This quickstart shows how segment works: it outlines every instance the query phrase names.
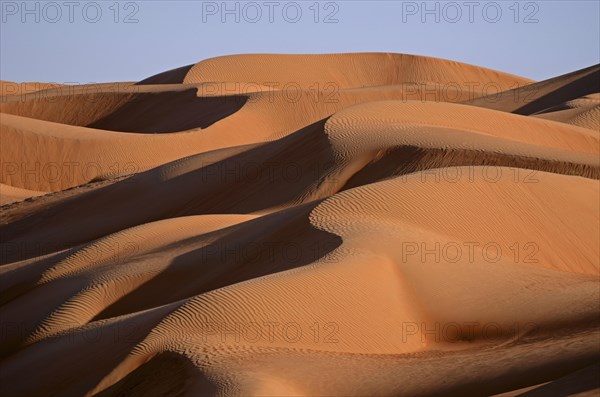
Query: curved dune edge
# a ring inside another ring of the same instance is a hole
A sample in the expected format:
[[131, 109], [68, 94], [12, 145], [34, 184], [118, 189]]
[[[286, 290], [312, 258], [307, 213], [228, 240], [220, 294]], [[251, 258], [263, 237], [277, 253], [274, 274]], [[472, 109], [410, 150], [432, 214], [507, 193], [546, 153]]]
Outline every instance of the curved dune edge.
[[186, 75], [183, 82], [188, 83], [223, 81], [235, 81], [254, 84], [275, 83], [282, 87], [290, 83], [306, 88], [319, 83], [332, 83], [341, 88], [352, 88], [398, 84], [410, 82], [437, 82], [461, 84], [465, 82], [477, 82], [483, 85], [493, 82], [500, 89], [507, 89], [512, 86], [531, 83], [528, 79], [472, 65], [436, 58], [405, 54], [383, 53], [349, 53], [343, 54], [304, 55], [278, 54], [250, 54], [225, 56], [208, 59], [195, 64]]
[[[2, 148], [2, 162], [21, 164], [16, 172], [2, 173], [1, 183], [31, 190], [56, 191], [84, 184], [94, 179], [142, 171], [189, 155], [230, 146], [258, 143], [282, 137], [320, 120], [348, 106], [369, 101], [389, 99], [462, 102], [483, 95], [485, 84], [494, 83], [502, 90], [512, 84], [529, 84], [525, 79], [478, 67], [440, 59], [398, 54], [367, 53], [305, 56], [249, 56], [224, 57], [203, 61], [191, 68], [183, 81], [161, 78], [154, 84], [111, 83], [61, 87], [33, 93], [3, 97], [0, 109], [3, 113], [2, 134], [10, 144]], [[36, 170], [37, 164], [59, 164], [60, 177], [55, 179], [44, 175], [45, 170]], [[147, 133], [153, 136], [134, 137], [124, 134], [108, 134], [104, 131]], [[39, 175], [36, 181], [27, 180], [24, 174], [33, 169]], [[162, 139], [153, 134], [189, 132]], [[26, 150], [33, 145], [39, 145], [45, 148], [43, 153]], [[302, 85], [301, 76], [314, 80], [318, 84]], [[197, 69], [210, 74], [205, 79], [191, 78], [199, 73]], [[75, 175], [69, 175], [73, 163], [77, 168]], [[271, 79], [260, 80], [272, 72]], [[311, 68], [303, 67], [304, 58]], [[81, 127], [75, 129], [61, 124]], [[314, 75], [305, 75], [310, 69]], [[28, 117], [19, 120], [13, 116]], [[47, 124], [37, 120], [60, 124]]]
[[[522, 116], [462, 105], [446, 103], [421, 103], [413, 101], [382, 101], [359, 105], [336, 113], [327, 122], [326, 129], [334, 144], [339, 138], [361, 144], [381, 145], [405, 131], [409, 138], [440, 148], [451, 146], [449, 142], [455, 137], [450, 134], [441, 135], [439, 139], [446, 139], [444, 143], [431, 142], [424, 130], [423, 136], [416, 133], [410, 136], [410, 131], [412, 127], [423, 129], [432, 128], [463, 131], [491, 137], [495, 137], [514, 142], [516, 146], [534, 145], [540, 147], [564, 150], [583, 153], [600, 153], [600, 131], [591, 131], [585, 128], [571, 127], [558, 123], [547, 122]], [[362, 131], [377, 129], [373, 135], [379, 139], [366, 138]], [[466, 148], [472, 142], [463, 140], [459, 143]]]
[[[379, 93], [367, 91], [349, 91], [343, 101], [314, 107], [311, 115], [299, 117], [297, 112], [291, 112], [296, 104], [284, 102], [274, 102], [264, 97], [255, 102], [251, 100], [234, 114], [197, 133], [185, 133], [161, 135], [126, 134], [45, 122], [12, 115], [4, 115], [2, 121], [2, 134], [7, 137], [9, 144], [2, 147], [3, 179], [2, 183], [32, 190], [56, 191], [80, 185], [94, 180], [139, 172], [176, 159], [194, 154], [199, 150], [205, 152], [226, 147], [259, 143], [289, 135], [299, 126], [313, 123], [357, 102], [381, 99], [395, 99], [402, 113], [412, 112], [409, 119], [389, 119], [396, 123], [415, 124], [414, 120], [424, 119], [426, 126], [471, 129], [487, 135], [494, 133], [493, 122], [498, 122], [506, 126], [500, 133], [507, 139], [555, 148], [588, 152], [597, 151], [598, 143], [597, 132], [555, 123], [463, 106], [455, 107], [437, 103], [404, 100], [400, 91], [391, 90]], [[285, 125], [267, 118], [248, 118], [254, 114], [271, 114], [282, 104], [284, 110], [278, 110], [279, 114], [284, 114]], [[43, 145], [48, 149], [42, 152], [26, 150], [31, 145]], [[456, 109], [461, 116], [451, 116], [452, 122], [446, 122], [445, 118]], [[471, 117], [484, 117], [490, 121], [486, 123], [479, 123]], [[431, 121], [427, 113], [430, 108], [436, 112]], [[552, 131], [551, 137], [544, 137], [544, 130]], [[243, 128], [243, 135], [236, 132]], [[309, 101], [306, 105], [316, 105]]]
[[[87, 242], [106, 234], [150, 222], [176, 216], [232, 212], [237, 213], [266, 213], [325, 198], [342, 190], [424, 170], [430, 170], [430, 179], [472, 178], [472, 170], [466, 175], [457, 175], [457, 166], [485, 166], [485, 175], [492, 180], [498, 177], [498, 167], [517, 167], [514, 177], [517, 182], [536, 183], [536, 172], [543, 171], [600, 179], [600, 161], [598, 157], [598, 137], [592, 131], [559, 123], [461, 105], [413, 102], [389, 101], [359, 105], [337, 113], [325, 121], [317, 123], [287, 137], [262, 145], [224, 149], [189, 157], [156, 168], [93, 191], [40, 206], [33, 204], [26, 218], [11, 217], [11, 212], [28, 213], [18, 207], [6, 210], [13, 223], [0, 227], [8, 247], [21, 247], [6, 250], [2, 263], [18, 260]], [[37, 216], [43, 216], [47, 223], [29, 231]], [[134, 210], [137, 202], [145, 202], [144, 210]], [[107, 217], [117, 217], [112, 222], [106, 222]], [[93, 229], [87, 228], [88, 223], [96, 225]], [[489, 119], [489, 124], [481, 123], [482, 119]], [[262, 191], [269, 191], [268, 197], [263, 196]]]
[[600, 130], [600, 95], [590, 95], [566, 102], [557, 106], [536, 114], [534, 116], [544, 119], [557, 121], [589, 129], [596, 131]]
[[[600, 390], [590, 375], [598, 366], [600, 268], [600, 131], [597, 127], [597, 66], [537, 83], [501, 72], [445, 60], [401, 54], [366, 53], [321, 55], [244, 55], [214, 58], [153, 76], [141, 82], [51, 88], [1, 97], [0, 201], [0, 253], [0, 367], [0, 394], [14, 396], [81, 395], [347, 396], [518, 395], [594, 393]], [[499, 99], [465, 83], [494, 84], [503, 92]], [[534, 95], [526, 104], [510, 103], [514, 92]], [[274, 82], [296, 84], [298, 91], [271, 86]]]
[[205, 128], [211, 124], [233, 113], [243, 106], [245, 99], [232, 97], [224, 99], [217, 97], [204, 97], [197, 95], [199, 88], [195, 85], [171, 84], [139, 86], [128, 83], [104, 83], [61, 87], [56, 89], [24, 95], [4, 97], [0, 107], [0, 111], [4, 113], [58, 123], [111, 131], [143, 133], [147, 134], [179, 132], [196, 128]]
[[[87, 125], [112, 112], [129, 102], [139, 102], [156, 94], [198, 87], [199, 96], [207, 95], [220, 97], [235, 94], [248, 94], [260, 91], [274, 92], [284, 90], [293, 99], [300, 93], [288, 91], [306, 90], [314, 94], [325, 93], [325, 99], [334, 100], [340, 90], [370, 87], [401, 86], [409, 91], [408, 96], [420, 92], [425, 100], [427, 96], [445, 101], [444, 97], [453, 98], [460, 101], [480, 97], [489, 91], [490, 83], [497, 90], [503, 90], [513, 85], [517, 86], [529, 84], [530, 80], [489, 69], [442, 59], [412, 55], [384, 53], [358, 53], [352, 54], [308, 55], [238, 55], [213, 58], [156, 75], [137, 84], [127, 82], [54, 86], [44, 85], [44, 92], [6, 92], [0, 107], [2, 112], [49, 121], [82, 126]], [[464, 97], [455, 91], [468, 91], [468, 99]]]
[[35, 191], [18, 188], [8, 185], [0, 184], [0, 206], [17, 202], [33, 197], [35, 197], [46, 194], [46, 192]]
[[[110, 305], [106, 294], [93, 294], [91, 288], [77, 285], [85, 279], [108, 287], [115, 282], [141, 289], [135, 278], [147, 273], [152, 258], [144, 255], [149, 246], [138, 253], [146, 265], [135, 270], [139, 259], [124, 257], [117, 268], [109, 265], [81, 269], [87, 277], [68, 272], [38, 282], [37, 291], [53, 287], [75, 292], [43, 325], [49, 334], [34, 334], [35, 343], [8, 357], [3, 375], [8, 377], [34, 354], [40, 366], [54, 356], [44, 346], [51, 342], [68, 350], [79, 349], [78, 355], [66, 354], [68, 361], [110, 342], [108, 330], [120, 323], [139, 323], [122, 352], [129, 351], [128, 358], [106, 357], [97, 366], [115, 367], [97, 386], [85, 366], [71, 369], [82, 376], [77, 386], [98, 392], [117, 383], [149, 359], [165, 352], [177, 352], [190, 365], [203, 369], [206, 388], [232, 387], [241, 395], [261, 390], [269, 396], [288, 390], [311, 395], [328, 394], [337, 389], [324, 389], [318, 371], [303, 371], [306, 380], [299, 390], [295, 370], [279, 381], [253, 377], [243, 365], [235, 364], [235, 356], [267, 361], [263, 370], [270, 371], [283, 353], [301, 361], [329, 352], [320, 362], [334, 362], [345, 355], [349, 373], [380, 353], [399, 363], [411, 356], [411, 366], [430, 365], [434, 352], [438, 366], [447, 360], [480, 358], [494, 363], [487, 350], [495, 345], [496, 355], [522, 354], [526, 346], [547, 345], [545, 352], [557, 348], [557, 339], [547, 340], [559, 324], [565, 340], [574, 339], [570, 352], [564, 355], [540, 355], [525, 367], [513, 367], [510, 372], [517, 380], [523, 370], [536, 372], [536, 365], [552, 366], [566, 374], [565, 366], [595, 358], [588, 348], [596, 336], [592, 333], [598, 312], [594, 297], [598, 272], [598, 247], [584, 236], [598, 236], [599, 212], [587, 199], [598, 196], [598, 181], [540, 172], [538, 184], [516, 184], [507, 168], [500, 181], [493, 183], [479, 176], [473, 182], [424, 184], [420, 173], [348, 190], [314, 206], [310, 212], [290, 210], [249, 221], [284, 224], [308, 217], [310, 234], [292, 239], [297, 245], [319, 229], [342, 239], [321, 256], [298, 268], [259, 277], [170, 303], [171, 285], [182, 285], [180, 278], [195, 273], [207, 282], [211, 275], [194, 271], [193, 260], [179, 277], [163, 277], [153, 291], [167, 300], [141, 311], [86, 323], [105, 305]], [[291, 346], [280, 335], [274, 340], [240, 341], [207, 331], [206, 324], [262, 324], [268, 322], [283, 324], [297, 323], [306, 333]], [[438, 339], [415, 334], [401, 336], [404, 328], [425, 322], [431, 330], [436, 324], [497, 323], [505, 332], [492, 340], [479, 332], [460, 327]], [[466, 255], [436, 258], [401, 251], [413, 241], [444, 245], [477, 242], [473, 257]], [[101, 328], [99, 343], [86, 345], [59, 337], [55, 343], [49, 337], [66, 324], [83, 320], [82, 327], [75, 328], [80, 338]], [[59, 371], [49, 370], [38, 381], [39, 390], [69, 392], [62, 388]], [[49, 295], [27, 293], [1, 308], [6, 313], [24, 304]], [[202, 225], [201, 218], [168, 221], [187, 235], [197, 234], [188, 228]], [[238, 225], [239, 230], [221, 229], [230, 234], [230, 242], [248, 235], [243, 229], [272, 231], [245, 222]], [[316, 340], [309, 330], [316, 323], [327, 325], [336, 338]], [[510, 245], [530, 243], [533, 235], [537, 250], [515, 257]], [[158, 241], [184, 237], [156, 224]], [[453, 293], [456, 288], [468, 288], [472, 297], [493, 295], [496, 299], [468, 299]], [[491, 209], [482, 198], [500, 194], [507, 198]], [[500, 258], [479, 248], [492, 242], [502, 248]], [[397, 382], [387, 385], [379, 383], [374, 390], [392, 392]], [[481, 390], [503, 391], [501, 384], [491, 382]], [[78, 253], [67, 267], [87, 263]], [[469, 216], [473, 212], [484, 214], [487, 224]], [[444, 202], [444, 206], [423, 205], [423, 201]], [[555, 232], [559, 224], [574, 235]], [[556, 262], [557, 253], [575, 255]], [[113, 238], [132, 242], [124, 234]], [[241, 219], [234, 217], [218, 228]], [[256, 265], [270, 266], [265, 258]], [[524, 216], [537, 221], [523, 223]], [[584, 248], [578, 241], [591, 242]], [[384, 371], [398, 371], [397, 365]], [[523, 327], [513, 331], [515, 323]], [[172, 249], [182, 250], [181, 243]]]
[[30, 82], [23, 82], [19, 83], [5, 80], [0, 80], [0, 96], [25, 95], [29, 93], [52, 89], [63, 85], [56, 83]]
[[497, 110], [525, 115], [531, 115], [581, 97], [599, 92], [600, 64], [589, 67], [532, 84], [523, 85], [501, 92], [496, 91], [486, 96], [472, 99], [466, 102], [467, 104]]

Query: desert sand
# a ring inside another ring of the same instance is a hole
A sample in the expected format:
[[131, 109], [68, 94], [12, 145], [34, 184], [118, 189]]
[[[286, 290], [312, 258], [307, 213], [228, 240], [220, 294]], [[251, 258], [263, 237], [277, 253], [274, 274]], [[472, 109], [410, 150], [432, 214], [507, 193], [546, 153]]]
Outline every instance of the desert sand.
[[72, 86], [2, 82], [0, 133], [0, 254], [0, 396], [80, 395], [85, 396], [473, 396], [490, 395], [515, 396], [595, 395], [599, 394], [600, 342], [600, 65], [539, 82], [502, 72], [448, 60], [404, 54], [360, 53], [321, 55], [230, 55], [160, 73], [141, 81]]

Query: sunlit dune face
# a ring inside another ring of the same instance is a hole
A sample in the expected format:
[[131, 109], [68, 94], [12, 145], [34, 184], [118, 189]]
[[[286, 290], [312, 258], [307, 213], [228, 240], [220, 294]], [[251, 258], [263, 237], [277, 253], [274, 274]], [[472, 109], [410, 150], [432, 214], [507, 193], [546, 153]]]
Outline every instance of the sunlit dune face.
[[0, 165], [0, 319], [0, 394], [10, 396], [55, 395], [365, 396], [493, 395], [529, 387], [549, 395], [593, 390], [599, 352], [600, 238], [600, 66], [539, 82], [498, 71], [442, 59], [390, 53], [316, 55], [236, 55], [214, 58], [158, 74], [139, 82], [70, 86], [1, 82]]

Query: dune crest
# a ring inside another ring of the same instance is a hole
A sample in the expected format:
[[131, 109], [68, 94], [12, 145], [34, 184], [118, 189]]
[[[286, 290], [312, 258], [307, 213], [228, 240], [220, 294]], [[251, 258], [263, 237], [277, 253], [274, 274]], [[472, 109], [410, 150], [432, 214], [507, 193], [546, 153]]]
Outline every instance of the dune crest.
[[294, 84], [306, 89], [317, 84], [331, 83], [340, 88], [354, 88], [402, 84], [403, 83], [446, 83], [461, 84], [466, 82], [484, 85], [492, 82], [500, 88], [507, 89], [512, 85], [526, 84], [532, 82], [524, 78], [471, 65], [435, 58], [404, 54], [382, 53], [358, 53], [350, 54], [299, 55], [255, 54], [224, 56], [201, 61], [193, 66], [184, 78], [183, 83], [234, 81], [247, 84], [252, 83], [262, 84], [276, 81], [281, 88], [286, 84]]
[[[2, 87], [0, 166], [0, 320], [0, 394], [14, 396], [77, 395], [89, 396], [150, 395], [213, 396], [516, 395], [595, 393], [600, 389], [591, 376], [600, 361], [600, 297], [600, 86], [588, 84], [597, 76], [598, 66], [540, 82], [453, 61], [404, 54], [362, 53], [358, 54], [288, 55], [258, 54], [218, 57], [158, 74], [136, 83], [112, 83], [8, 92]], [[526, 103], [514, 101], [515, 93], [531, 96]], [[492, 84], [500, 95], [489, 96]]]

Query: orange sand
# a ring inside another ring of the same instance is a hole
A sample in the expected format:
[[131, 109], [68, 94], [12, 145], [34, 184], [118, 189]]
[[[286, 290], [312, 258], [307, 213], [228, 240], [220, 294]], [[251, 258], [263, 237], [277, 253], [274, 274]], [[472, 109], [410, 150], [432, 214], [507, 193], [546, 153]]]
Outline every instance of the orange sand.
[[[600, 267], [600, 66], [541, 82], [454, 61], [400, 54], [365, 53], [322, 55], [236, 55], [210, 59], [138, 82], [69, 87], [2, 82], [0, 137], [1, 326], [0, 396], [95, 395], [267, 396], [590, 395], [598, 394]], [[482, 88], [492, 83], [501, 92], [494, 97]]]

